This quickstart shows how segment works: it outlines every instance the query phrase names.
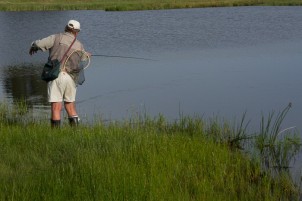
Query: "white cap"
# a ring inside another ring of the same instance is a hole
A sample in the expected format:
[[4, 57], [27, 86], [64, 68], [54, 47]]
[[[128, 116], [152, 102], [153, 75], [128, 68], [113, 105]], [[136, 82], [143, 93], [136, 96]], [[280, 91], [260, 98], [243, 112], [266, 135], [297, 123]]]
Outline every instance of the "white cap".
[[78, 21], [74, 20], [70, 20], [67, 25], [70, 29], [73, 29], [77, 31], [80, 31], [80, 23]]

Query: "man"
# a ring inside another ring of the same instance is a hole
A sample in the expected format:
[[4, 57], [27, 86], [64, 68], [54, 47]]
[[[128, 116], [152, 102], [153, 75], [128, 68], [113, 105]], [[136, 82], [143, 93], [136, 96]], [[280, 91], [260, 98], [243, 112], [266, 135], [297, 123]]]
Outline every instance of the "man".
[[[62, 102], [64, 102], [65, 109], [68, 115], [69, 122], [71, 126], [78, 125], [79, 119], [76, 109], [75, 104], [75, 100], [77, 85], [70, 75], [68, 74], [66, 69], [62, 69], [62, 63], [61, 66], [61, 71], [56, 79], [48, 82], [48, 100], [51, 104], [51, 127], [59, 127], [61, 123], [61, 118]], [[43, 39], [34, 41], [30, 47], [29, 54], [32, 55], [39, 50], [44, 52], [48, 50], [49, 52], [49, 60], [57, 59], [60, 61], [72, 43], [71, 50], [67, 51], [70, 53], [74, 50], [84, 50], [83, 46], [79, 40], [75, 40], [74, 44], [72, 44], [75, 38], [80, 32], [80, 23], [75, 20], [70, 20], [67, 24], [65, 28], [65, 32], [63, 33], [51, 35]]]

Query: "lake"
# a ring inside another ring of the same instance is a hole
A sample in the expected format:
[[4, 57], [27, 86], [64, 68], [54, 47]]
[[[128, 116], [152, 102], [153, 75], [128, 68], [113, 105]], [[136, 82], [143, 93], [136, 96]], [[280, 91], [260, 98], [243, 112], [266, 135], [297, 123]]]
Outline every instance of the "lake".
[[64, 30], [65, 25], [69, 19], [75, 19], [81, 22], [81, 31], [79, 37], [88, 52], [104, 55], [92, 57], [91, 65], [85, 72], [86, 82], [78, 88], [77, 101], [78, 112], [82, 120], [90, 122], [99, 117], [107, 121], [120, 120], [142, 114], [153, 116], [162, 114], [169, 120], [176, 120], [182, 115], [198, 116], [206, 118], [218, 117], [232, 121], [239, 122], [244, 112], [246, 112], [246, 119], [251, 121], [250, 126], [252, 131], [259, 129], [261, 115], [267, 116], [272, 111], [279, 112], [291, 102], [293, 106], [284, 122], [283, 128], [294, 127], [300, 132], [302, 119], [301, 65], [302, 47], [302, 7], [235, 7], [231, 8], [213, 8], [166, 10], [119, 12], [89, 11], [8, 12], [0, 12], [0, 45], [2, 49], [0, 53], [0, 100], [12, 103], [25, 98], [36, 114], [49, 114], [49, 106], [47, 102], [46, 85], [40, 78], [42, 67], [46, 61], [48, 53], [40, 53], [29, 57], [28, 52], [31, 42]]

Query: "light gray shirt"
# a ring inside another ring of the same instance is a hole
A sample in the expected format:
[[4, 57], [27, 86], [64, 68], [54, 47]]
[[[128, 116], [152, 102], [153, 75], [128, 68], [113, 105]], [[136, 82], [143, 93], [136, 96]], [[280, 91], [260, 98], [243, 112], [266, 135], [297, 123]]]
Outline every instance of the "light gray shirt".
[[[74, 39], [74, 35], [70, 33], [66, 32], [64, 33], [63, 33], [51, 35], [43, 39], [34, 41], [32, 44], [33, 47], [36, 47], [44, 52], [45, 51], [49, 50], [49, 59], [52, 60], [57, 59], [60, 61], [71, 44]], [[69, 54], [75, 50], [84, 50], [84, 48], [81, 42], [76, 39], [76, 40], [69, 51], [66, 56], [67, 58]]]

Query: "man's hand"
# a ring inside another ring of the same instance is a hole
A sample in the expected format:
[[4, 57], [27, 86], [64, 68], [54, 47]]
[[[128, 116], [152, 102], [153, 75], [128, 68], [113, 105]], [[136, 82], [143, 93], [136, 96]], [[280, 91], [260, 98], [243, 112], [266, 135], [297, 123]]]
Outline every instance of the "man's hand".
[[37, 47], [32, 46], [29, 51], [29, 54], [32, 55], [35, 53], [37, 53], [38, 49]]

